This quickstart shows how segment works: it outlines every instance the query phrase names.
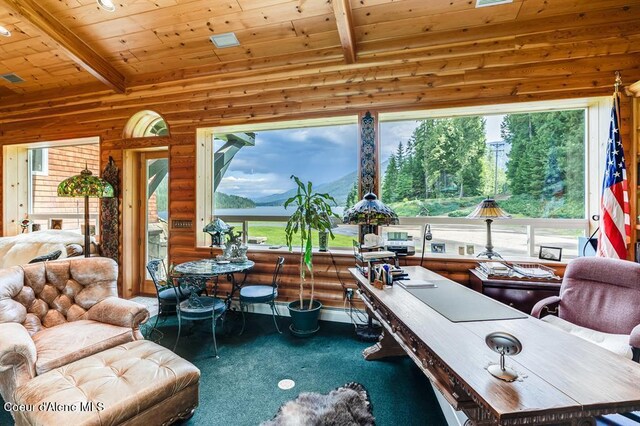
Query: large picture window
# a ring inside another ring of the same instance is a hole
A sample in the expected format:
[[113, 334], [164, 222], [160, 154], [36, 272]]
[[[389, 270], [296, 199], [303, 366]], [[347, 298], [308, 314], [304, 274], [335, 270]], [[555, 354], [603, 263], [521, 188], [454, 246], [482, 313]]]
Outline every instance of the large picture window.
[[[432, 224], [432, 230], [449, 253], [456, 253], [470, 243], [480, 249], [483, 244], [482, 226], [464, 219], [484, 197], [495, 198], [499, 204], [514, 219], [497, 222], [494, 227], [494, 243], [501, 253], [511, 255], [531, 255], [535, 250], [531, 225], [538, 227], [537, 244], [555, 245], [565, 248], [565, 254], [577, 255], [577, 237], [584, 234], [584, 226], [575, 221], [563, 224], [552, 219], [585, 219], [586, 210], [585, 171], [586, 129], [586, 108], [570, 110], [519, 112], [488, 115], [446, 116], [381, 123], [382, 171], [381, 197], [402, 217], [414, 219], [402, 221], [405, 225], [419, 217]], [[420, 231], [414, 227], [406, 230], [419, 237]], [[548, 231], [562, 226], [562, 231]]]
[[[336, 201], [335, 212], [340, 215], [347, 204], [347, 198], [355, 198], [357, 169], [357, 125], [354, 118], [324, 126], [327, 120], [298, 123], [279, 124], [277, 128], [241, 126], [233, 128], [213, 129], [208, 139], [209, 151], [207, 157], [212, 166], [210, 176], [213, 193], [209, 208], [214, 215], [244, 230], [248, 243], [274, 247], [285, 246], [285, 224], [291, 211], [284, 208], [285, 201], [295, 193], [295, 183], [290, 177], [294, 175], [305, 181], [313, 181], [314, 191], [329, 193]], [[350, 247], [357, 228], [350, 226], [343, 226], [336, 221], [335, 239], [329, 242], [334, 247]]]

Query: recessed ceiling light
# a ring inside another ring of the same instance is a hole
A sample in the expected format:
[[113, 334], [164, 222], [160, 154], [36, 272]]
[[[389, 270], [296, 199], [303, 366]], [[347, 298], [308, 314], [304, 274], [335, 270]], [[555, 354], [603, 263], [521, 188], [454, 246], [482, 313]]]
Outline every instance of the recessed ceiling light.
[[8, 82], [16, 84], [17, 83], [21, 83], [25, 81], [25, 80], [18, 76], [17, 74], [13, 73], [8, 73], [10, 74], [6, 74], [0, 75], [0, 77]]
[[98, 5], [105, 10], [110, 12], [114, 12], [116, 8], [116, 7], [112, 0], [97, 0]]
[[6, 28], [2, 26], [0, 26], [0, 36], [9, 37], [11, 36], [11, 32]]
[[233, 32], [228, 32], [230, 33], [226, 33], [210, 36], [211, 40], [217, 48], [224, 48], [228, 47], [239, 46], [240, 44], [236, 36]]
[[514, 1], [512, 0], [476, 0], [476, 8], [484, 7], [488, 6], [492, 6], [511, 3]]

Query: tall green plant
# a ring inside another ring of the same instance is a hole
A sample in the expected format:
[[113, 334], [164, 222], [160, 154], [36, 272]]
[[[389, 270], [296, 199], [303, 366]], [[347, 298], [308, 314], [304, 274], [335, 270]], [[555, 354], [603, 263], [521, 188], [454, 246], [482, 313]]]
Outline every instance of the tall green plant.
[[297, 183], [297, 193], [286, 201], [284, 205], [285, 209], [292, 204], [297, 208], [288, 220], [285, 231], [287, 247], [292, 251], [292, 244], [294, 235], [299, 233], [301, 250], [300, 265], [300, 309], [304, 309], [303, 300], [303, 295], [306, 278], [305, 265], [310, 274], [311, 288], [310, 294], [309, 309], [313, 306], [314, 292], [313, 252], [312, 230], [314, 229], [320, 232], [328, 232], [332, 240], [334, 236], [330, 217], [339, 217], [333, 212], [330, 202], [337, 206], [336, 200], [327, 193], [313, 193], [312, 182], [302, 183], [298, 177], [292, 175], [291, 178]]

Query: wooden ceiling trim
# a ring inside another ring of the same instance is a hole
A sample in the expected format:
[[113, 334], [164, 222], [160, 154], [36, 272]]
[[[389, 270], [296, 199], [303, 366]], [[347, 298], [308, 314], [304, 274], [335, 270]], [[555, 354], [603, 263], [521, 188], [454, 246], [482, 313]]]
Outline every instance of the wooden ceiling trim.
[[131, 23], [123, 17], [136, 17], [131, 19], [147, 28], [152, 28], [153, 22], [163, 25], [171, 24], [171, 19], [184, 21], [202, 18], [204, 14], [223, 15], [242, 11], [237, 1], [233, 0], [226, 1], [220, 0], [213, 1], [209, 0], [166, 0], [118, 2], [116, 11], [112, 13], [105, 13], [95, 6], [95, 1], [87, 1], [80, 7], [70, 9], [62, 6], [55, 0], [46, 0], [48, 9], [55, 10], [54, 15], [60, 19], [64, 24], [80, 33], [88, 35], [91, 27], [102, 27], [106, 22], [115, 25]]
[[502, 23], [513, 22], [518, 14], [520, 3], [512, 3], [496, 7], [475, 9], [411, 18], [368, 24], [355, 27], [355, 36], [358, 43], [365, 41], [383, 40], [392, 38], [446, 31], [458, 29], [466, 30], [476, 27], [492, 26]]
[[411, 48], [424, 49], [439, 45], [454, 45], [460, 43], [470, 43], [540, 33], [549, 33], [574, 29], [587, 28], [600, 25], [611, 25], [615, 23], [636, 22], [640, 21], [640, 4], [624, 8], [619, 8], [594, 12], [578, 13], [531, 20], [524, 25], [519, 22], [508, 22], [482, 27], [476, 27], [438, 32], [430, 32], [428, 36], [407, 36], [385, 41], [383, 43], [372, 41], [363, 41], [359, 43], [359, 53], [361, 57], [373, 54], [383, 54]]
[[334, 13], [339, 36], [345, 60], [347, 64], [352, 64], [356, 62], [356, 46], [353, 21], [350, 3], [349, 0], [332, 0], [332, 4]]
[[536, 17], [548, 17], [570, 13], [574, 13], [578, 10], [583, 11], [596, 11], [605, 9], [620, 8], [624, 8], [633, 3], [628, 0], [589, 0], [588, 2], [580, 1], [574, 1], [564, 2], [544, 0], [525, 0], [518, 16], [519, 21]]
[[[75, 122], [111, 121], [115, 117], [125, 118], [144, 107], [160, 111], [167, 117], [182, 119], [181, 115], [171, 116], [171, 111], [189, 114], [195, 120], [212, 115], [226, 115], [240, 111], [260, 111], [276, 104], [287, 104], [292, 108], [300, 102], [335, 100], [337, 104], [351, 104], [354, 98], [365, 96], [375, 101], [386, 96], [421, 97], [438, 98], [441, 102], [452, 96], [456, 98], [461, 94], [479, 91], [486, 95], [497, 87], [507, 90], [513, 95], [528, 94], [535, 87], [538, 93], [573, 90], [590, 90], [598, 92], [610, 88], [610, 77], [601, 73], [582, 74], [577, 73], [569, 78], [560, 78], [556, 76], [530, 81], [515, 77], [497, 77], [492, 82], [500, 85], [474, 82], [465, 82], [464, 76], [452, 76], [436, 78], [421, 77], [405, 78], [401, 80], [353, 82], [347, 85], [319, 86], [311, 90], [304, 85], [292, 90], [273, 90], [259, 94], [251, 93], [241, 94], [237, 93], [221, 94], [218, 98], [207, 92], [186, 99], [181, 102], [173, 97], [134, 99], [112, 105], [97, 103], [86, 105], [78, 111], [58, 109], [54, 111], [43, 111], [44, 115], [53, 115], [58, 119], [66, 113], [72, 115]], [[9, 118], [8, 128], [13, 127], [20, 118], [28, 122], [36, 119], [39, 114], [18, 114]], [[634, 70], [624, 70], [625, 75], [640, 77], [640, 65]]]
[[39, 29], [45, 36], [49, 38], [75, 62], [100, 81], [120, 93], [125, 92], [125, 77], [116, 70], [112, 65], [99, 55], [73, 33], [33, 0], [0, 0], [0, 4], [4, 4], [32, 25]]
[[[386, 60], [391, 56], [410, 58], [422, 51], [428, 52], [431, 47], [439, 45], [448, 46], [463, 45], [467, 43], [472, 45], [476, 43], [488, 40], [513, 39], [513, 32], [525, 33], [518, 29], [520, 25], [513, 27], [508, 23], [481, 28], [471, 28], [467, 31], [456, 30], [430, 34], [429, 37], [414, 37], [382, 43], [362, 43], [359, 47], [359, 62], [370, 62]], [[204, 78], [222, 73], [227, 73], [244, 69], [252, 73], [257, 69], [300, 62], [306, 53], [291, 54], [299, 57], [288, 55], [270, 58], [242, 59], [230, 64], [200, 66], [191, 70], [182, 70], [172, 73], [155, 73], [136, 78], [131, 84], [136, 85], [165, 82], [176, 79], [199, 78]], [[581, 16], [574, 14], [558, 18], [542, 19], [536, 21], [527, 26], [527, 33], [548, 33], [548, 44], [553, 44], [554, 37], [558, 39], [572, 37], [571, 28], [582, 25], [591, 26], [599, 23], [605, 26], [611, 26], [611, 21], [621, 20], [630, 24], [640, 19], [640, 6], [623, 10], [608, 11], [598, 14]], [[335, 52], [330, 48], [326, 51], [321, 51], [315, 59], [319, 63], [328, 52], [333, 52], [330, 58], [335, 59]], [[565, 24], [566, 30], [558, 31], [557, 29], [561, 22], [571, 22], [575, 24]], [[417, 50], [408, 51], [409, 47]], [[520, 41], [525, 44], [526, 39]]]
[[[234, 96], [249, 89], [252, 84], [257, 85], [257, 90], [279, 90], [291, 87], [314, 87], [318, 85], [354, 83], [361, 81], [405, 78], [416, 75], [421, 75], [466, 72], [467, 78], [476, 78], [480, 81], [491, 82], [486, 76], [493, 66], [513, 70], [513, 79], [528, 74], [530, 68], [527, 64], [539, 65], [539, 62], [580, 52], [578, 44], [568, 44], [565, 50], [542, 48], [530, 49], [528, 55], [518, 51], [508, 53], [518, 58], [505, 57], [503, 53], [492, 53], [483, 56], [481, 62], [470, 56], [470, 61], [458, 62], [453, 66], [451, 62], [442, 60], [447, 58], [431, 58], [427, 61], [419, 60], [413, 65], [401, 57], [396, 64], [387, 61], [385, 67], [376, 67], [360, 64], [358, 70], [345, 70], [338, 63], [326, 67], [289, 70], [282, 70], [278, 73], [267, 70], [264, 74], [256, 74], [250, 77], [242, 73], [234, 78], [221, 77], [217, 80], [212, 79], [161, 85], [151, 85], [145, 90], [138, 88], [131, 91], [138, 97], [144, 98], [155, 95], [168, 96], [188, 96], [199, 91], [212, 91], [222, 93], [226, 96]], [[589, 45], [585, 43], [584, 55], [588, 56], [596, 53], [609, 55], [616, 48], [623, 52], [637, 51], [637, 43], [623, 44], [612, 38], [609, 44], [594, 51], [589, 49]], [[99, 99], [104, 102], [117, 102], [120, 98], [115, 95], [102, 95]], [[24, 112], [30, 110], [22, 99], [15, 99], [19, 106], [17, 110]], [[51, 105], [51, 100], [39, 104], [34, 97], [35, 108], [39, 108], [43, 105]], [[481, 66], [487, 68], [476, 77], [472, 72]], [[520, 66], [504, 67], [503, 63], [520, 63]], [[12, 110], [0, 107], [0, 113], [6, 113]], [[498, 78], [502, 76], [502, 71], [493, 72]], [[225, 90], [236, 86], [237, 90], [225, 92]], [[455, 50], [449, 52], [452, 58], [457, 54]], [[490, 42], [485, 50], [492, 50]], [[6, 102], [7, 107], [14, 102]], [[500, 50], [495, 45], [493, 50]], [[93, 100], [97, 98], [87, 98]]]

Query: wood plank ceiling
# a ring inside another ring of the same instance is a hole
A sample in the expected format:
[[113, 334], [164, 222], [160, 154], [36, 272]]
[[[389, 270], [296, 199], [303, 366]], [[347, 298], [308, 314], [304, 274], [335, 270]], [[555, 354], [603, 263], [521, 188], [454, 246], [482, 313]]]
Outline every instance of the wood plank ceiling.
[[[640, 79], [640, 0], [515, 0], [507, 4], [476, 8], [476, 0], [281, 0], [119, 0], [113, 13], [102, 10], [94, 0], [0, 0], [0, 24], [12, 32], [12, 37], [0, 37], [0, 74], [15, 73], [26, 81], [13, 84], [0, 79], [0, 141], [24, 139], [46, 117], [49, 129], [38, 133], [37, 137], [56, 137], [55, 127], [75, 125], [80, 133], [121, 128], [124, 120], [143, 107], [159, 111], [178, 133], [192, 132], [195, 127], [221, 122], [232, 123], [337, 114], [360, 109], [395, 110], [561, 98], [611, 93], [614, 70], [620, 70], [627, 84]], [[208, 36], [234, 31], [241, 46], [216, 49]]]

